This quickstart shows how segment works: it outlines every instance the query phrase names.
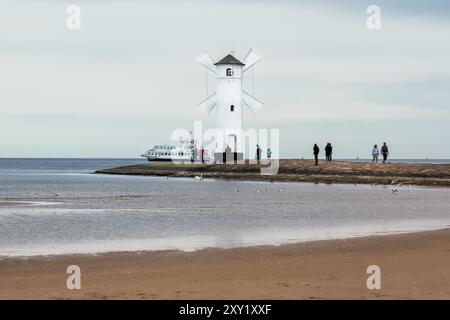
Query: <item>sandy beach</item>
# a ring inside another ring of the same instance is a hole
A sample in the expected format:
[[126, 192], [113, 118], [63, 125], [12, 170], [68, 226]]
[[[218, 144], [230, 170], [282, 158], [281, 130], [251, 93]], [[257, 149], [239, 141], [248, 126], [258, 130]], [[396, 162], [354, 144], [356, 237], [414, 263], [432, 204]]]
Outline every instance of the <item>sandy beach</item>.
[[[116, 253], [25, 258], [3, 258], [0, 262], [0, 299], [450, 299], [450, 230], [444, 230], [395, 235], [311, 242], [278, 246], [264, 246], [228, 249], [208, 249], [192, 252], [168, 251]], [[380, 266], [382, 274], [382, 290], [368, 290], [366, 286], [366, 267], [374, 264]], [[80, 266], [82, 274], [81, 290], [66, 290], [66, 267], [74, 264]]]

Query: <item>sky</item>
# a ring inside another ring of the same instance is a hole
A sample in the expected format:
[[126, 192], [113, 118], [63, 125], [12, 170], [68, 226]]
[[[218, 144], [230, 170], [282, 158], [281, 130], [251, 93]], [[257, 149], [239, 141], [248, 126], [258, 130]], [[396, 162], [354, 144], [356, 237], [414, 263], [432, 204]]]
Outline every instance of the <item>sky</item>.
[[[169, 143], [172, 131], [178, 128], [192, 129], [194, 120], [203, 120], [206, 127], [214, 125], [213, 119], [199, 109], [197, 104], [205, 98], [205, 69], [194, 60], [206, 49], [217, 60], [234, 50], [237, 58], [242, 59], [251, 47], [263, 58], [254, 68], [254, 95], [264, 101], [264, 107], [254, 114], [245, 112], [244, 128], [279, 129], [281, 158], [311, 157], [313, 143], [323, 147], [327, 141], [334, 144], [334, 158], [369, 158], [373, 144], [389, 143], [392, 158], [450, 158], [450, 1], [363, 1], [246, 1], [230, 0], [222, 1], [76, 0], [68, 1], [46, 0], [0, 0], [0, 157], [136, 157], [155, 144]], [[81, 30], [70, 30], [66, 27], [67, 7], [73, 4], [81, 7]], [[381, 30], [369, 30], [366, 25], [368, 5], [379, 5], [381, 12]], [[247, 71], [244, 85], [248, 91], [253, 92], [252, 76]], [[212, 73], [208, 77], [209, 91], [214, 89], [214, 79]]]

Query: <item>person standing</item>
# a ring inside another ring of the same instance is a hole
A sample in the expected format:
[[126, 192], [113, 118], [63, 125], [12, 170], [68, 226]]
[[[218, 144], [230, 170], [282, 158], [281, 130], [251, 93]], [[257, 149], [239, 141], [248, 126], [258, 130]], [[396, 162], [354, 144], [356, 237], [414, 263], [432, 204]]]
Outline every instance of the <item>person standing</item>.
[[315, 143], [313, 148], [313, 152], [315, 160], [315, 165], [318, 165], [318, 158], [320, 150], [317, 144]]
[[329, 149], [329, 160], [331, 163], [332, 159], [333, 147], [331, 143], [330, 142]]
[[200, 150], [201, 162], [204, 163], [205, 148], [204, 150], [203, 145]]
[[259, 145], [257, 143], [256, 150], [256, 159], [259, 163], [261, 156], [261, 149]]
[[378, 163], [379, 151], [377, 145], [374, 145], [372, 152], [372, 158], [373, 156], [372, 162], [374, 162]]
[[332, 147], [331, 143], [327, 143], [326, 147], [325, 148], [326, 161], [327, 161], [331, 162], [332, 160]]
[[267, 157], [270, 161], [272, 153], [272, 152], [270, 148], [268, 148], [267, 151]]
[[381, 147], [381, 152], [383, 156], [383, 162], [384, 164], [387, 160], [387, 158], [389, 154], [389, 150], [387, 145], [386, 142], [384, 142], [382, 148]]

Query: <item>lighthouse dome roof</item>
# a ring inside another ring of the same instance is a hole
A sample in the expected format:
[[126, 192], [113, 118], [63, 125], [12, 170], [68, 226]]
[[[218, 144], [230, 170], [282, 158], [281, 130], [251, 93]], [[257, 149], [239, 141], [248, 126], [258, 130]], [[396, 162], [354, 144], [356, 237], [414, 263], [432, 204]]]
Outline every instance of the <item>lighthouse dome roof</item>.
[[231, 64], [240, 65], [244, 66], [245, 64], [240, 61], [232, 55], [230, 54], [229, 54], [216, 63], [213, 65], [229, 65]]

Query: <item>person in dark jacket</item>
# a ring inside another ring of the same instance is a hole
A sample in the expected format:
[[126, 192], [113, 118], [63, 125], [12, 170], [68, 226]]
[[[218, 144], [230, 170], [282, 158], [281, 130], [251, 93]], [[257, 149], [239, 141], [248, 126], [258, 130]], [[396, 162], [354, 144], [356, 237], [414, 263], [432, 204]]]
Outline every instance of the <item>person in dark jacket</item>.
[[203, 145], [200, 150], [200, 152], [201, 162], [204, 163], [205, 149], [204, 150]]
[[386, 142], [384, 142], [382, 148], [381, 147], [381, 151], [383, 158], [383, 162], [384, 164], [387, 160], [387, 158], [389, 154], [389, 150], [387, 145]]
[[258, 144], [257, 143], [256, 150], [256, 159], [258, 163], [261, 159], [262, 150]]
[[320, 150], [317, 144], [314, 144], [313, 151], [314, 156], [315, 160], [315, 165], [318, 165], [318, 158]]
[[331, 162], [332, 160], [332, 147], [331, 143], [327, 143], [326, 147], [325, 148], [326, 161], [327, 161]]

